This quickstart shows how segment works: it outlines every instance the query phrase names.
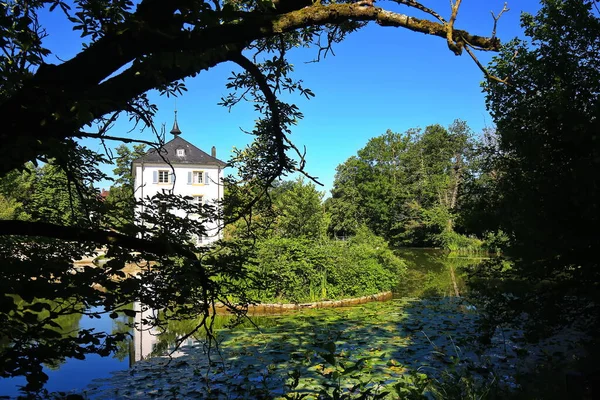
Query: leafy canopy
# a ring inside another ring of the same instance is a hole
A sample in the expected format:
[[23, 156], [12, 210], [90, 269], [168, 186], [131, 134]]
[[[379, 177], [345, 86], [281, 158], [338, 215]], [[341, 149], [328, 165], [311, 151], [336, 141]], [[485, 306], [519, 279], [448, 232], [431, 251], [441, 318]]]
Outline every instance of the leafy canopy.
[[385, 237], [394, 244], [417, 246], [444, 245], [444, 233], [453, 232], [463, 179], [469, 171], [474, 143], [470, 130], [464, 121], [456, 121], [447, 129], [439, 125], [428, 126], [424, 130], [412, 129], [404, 133], [395, 133], [389, 130], [384, 135], [370, 139], [366, 146], [344, 163], [338, 166], [331, 198], [328, 202], [328, 209], [331, 214], [330, 230], [336, 235], [353, 234], [361, 224], [365, 224], [376, 233]]
[[[489, 159], [487, 174], [494, 179], [482, 187], [482, 193], [495, 203], [502, 218], [493, 218], [500, 228], [514, 237], [512, 249], [514, 267], [507, 269], [500, 265], [492, 265], [486, 270], [478, 271], [478, 277], [490, 276], [492, 284], [488, 286], [482, 281], [481, 293], [489, 297], [492, 313], [499, 321], [510, 321], [526, 315], [536, 334], [545, 332], [559, 323], [578, 321], [597, 329], [599, 273], [597, 250], [600, 245], [598, 232], [600, 195], [600, 177], [597, 172], [600, 166], [600, 21], [594, 0], [544, 0], [540, 11], [536, 15], [522, 14], [521, 23], [529, 40], [514, 40], [506, 44], [490, 66], [490, 72], [507, 78], [507, 84], [485, 82], [487, 104], [497, 125], [497, 142]], [[512, 292], [509, 297], [501, 292]]]

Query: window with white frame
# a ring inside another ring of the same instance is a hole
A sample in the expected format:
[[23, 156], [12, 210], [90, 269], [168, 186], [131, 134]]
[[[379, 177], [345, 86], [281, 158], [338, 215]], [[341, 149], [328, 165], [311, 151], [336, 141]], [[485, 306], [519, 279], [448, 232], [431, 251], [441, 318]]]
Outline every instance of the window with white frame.
[[177, 149], [177, 156], [181, 157], [185, 156], [185, 150], [183, 149]]
[[191, 204], [198, 205], [202, 205], [203, 203], [203, 196], [201, 195], [193, 195], [192, 197]]
[[168, 170], [159, 170], [158, 173], [158, 178], [157, 182], [160, 183], [169, 183], [170, 181], [170, 171]]
[[195, 184], [203, 184], [204, 182], [204, 172], [202, 171], [193, 171], [193, 178], [192, 183]]

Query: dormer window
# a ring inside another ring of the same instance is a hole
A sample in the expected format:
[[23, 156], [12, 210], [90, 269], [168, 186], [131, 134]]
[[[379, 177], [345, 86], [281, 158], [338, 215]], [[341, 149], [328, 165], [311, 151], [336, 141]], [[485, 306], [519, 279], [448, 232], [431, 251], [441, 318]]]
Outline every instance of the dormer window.
[[185, 150], [183, 149], [177, 149], [177, 155], [178, 157], [182, 157], [185, 156]]

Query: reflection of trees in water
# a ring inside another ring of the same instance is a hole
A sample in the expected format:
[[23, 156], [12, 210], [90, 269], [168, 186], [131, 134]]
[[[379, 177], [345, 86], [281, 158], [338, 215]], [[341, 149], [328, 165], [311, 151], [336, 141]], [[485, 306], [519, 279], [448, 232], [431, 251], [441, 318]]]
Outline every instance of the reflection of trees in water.
[[[123, 333], [131, 333], [134, 321], [134, 317], [125, 315], [124, 314], [119, 316], [119, 318], [113, 320], [112, 334]], [[131, 336], [129, 339], [118, 342], [116, 350], [112, 356], [120, 361], [126, 360], [125, 359], [130, 356], [132, 340]], [[121, 309], [130, 310], [134, 310], [134, 303], [132, 302], [122, 307]]]
[[[64, 337], [66, 336], [73, 337], [77, 336], [77, 335], [82, 314], [78, 313], [63, 315], [54, 320], [61, 328], [51, 327], [49, 328], [59, 333]], [[44, 364], [50, 369], [55, 370], [59, 369], [61, 365], [66, 361], [64, 357], [58, 360]]]
[[[453, 257], [443, 250], [431, 249], [400, 249], [395, 252], [405, 260], [408, 268], [396, 290], [396, 295], [406, 297], [417, 297], [421, 298], [454, 296], [457, 292], [462, 293], [465, 287], [465, 268], [480, 263], [482, 259], [463, 257]], [[201, 322], [201, 318], [188, 320], [180, 320], [164, 318], [166, 313], [153, 310], [143, 311], [158, 316], [158, 326], [151, 328], [147, 326], [141, 330], [136, 329], [133, 336], [132, 350], [128, 347], [117, 353], [122, 354], [130, 350], [133, 362], [149, 357], [167, 354], [173, 351], [180, 340], [191, 332], [195, 332], [181, 344], [185, 345], [205, 342], [208, 336], [204, 328], [195, 330]], [[277, 326], [280, 319], [275, 316], [252, 316], [251, 320], [243, 319], [236, 325], [233, 316], [225, 315], [216, 315], [212, 323], [214, 334], [218, 340], [219, 335], [233, 330], [246, 329], [254, 329], [253, 323], [259, 328], [267, 328]], [[131, 307], [137, 310], [141, 310], [140, 304]], [[127, 322], [122, 326], [131, 326], [131, 321]], [[139, 316], [135, 318], [138, 323]]]
[[[51, 320], [55, 323], [43, 325], [43, 329], [49, 330], [58, 334], [64, 338], [72, 338], [77, 337], [80, 330], [80, 324], [83, 314], [84, 309], [83, 304], [78, 303], [76, 299], [70, 299], [59, 301], [53, 301], [41, 299], [37, 299], [31, 303], [25, 301], [17, 296], [11, 295], [18, 310], [23, 310], [27, 308], [29, 312], [35, 315], [37, 321], [40, 322], [49, 318], [51, 312], [59, 315]], [[131, 328], [134, 318], [121, 315], [112, 321], [112, 334], [131, 332]], [[127, 358], [130, 352], [130, 340], [119, 341], [114, 357], [121, 361]], [[11, 339], [10, 332], [5, 329], [0, 337], [0, 353], [2, 353], [10, 347], [15, 339]], [[45, 362], [44, 366], [51, 370], [58, 370], [66, 362], [66, 357], [55, 357], [51, 360]], [[133, 310], [133, 303], [128, 304], [122, 308]], [[6, 327], [11, 325], [14, 321], [9, 320], [2, 324]], [[32, 311], [31, 306], [41, 311]], [[108, 318], [107, 314], [101, 318]], [[49, 333], [51, 337], [55, 333]]]
[[[157, 343], [155, 347], [155, 353], [158, 354], [164, 353], [173, 349], [178, 339], [195, 329], [201, 321], [200, 318], [195, 320], [169, 320], [161, 329], [161, 331], [157, 337]], [[245, 329], [255, 329], [276, 326], [276, 321], [273, 317], [261, 316], [248, 317], [251, 319], [244, 319], [236, 320], [235, 317], [228, 315], [215, 315], [212, 327], [214, 336], [218, 339], [220, 333], [232, 330]], [[203, 342], [208, 338], [205, 329], [199, 329], [195, 334], [190, 337], [191, 341], [188, 341], [184, 344], [191, 344], [197, 342]]]
[[443, 250], [433, 249], [397, 249], [396, 254], [405, 260], [408, 268], [395, 290], [396, 295], [404, 297], [438, 297], [453, 296], [464, 291], [465, 285], [465, 268], [480, 263], [482, 259], [465, 257], [453, 257]]
[[[406, 261], [408, 268], [396, 290], [396, 295], [410, 297], [438, 297], [455, 296], [457, 291], [463, 293], [465, 286], [465, 267], [480, 263], [482, 259], [463, 257], [451, 257], [444, 250], [430, 249], [399, 249], [396, 254]], [[174, 350], [177, 343], [186, 335], [193, 331], [195, 332], [182, 345], [207, 341], [207, 335], [205, 329], [195, 329], [201, 322], [201, 318], [190, 320], [176, 320], [164, 318], [165, 312], [148, 311], [158, 316], [158, 327], [150, 329], [146, 328], [141, 331], [134, 332], [133, 357], [135, 361], [152, 356], [167, 354]], [[226, 315], [215, 315], [213, 323], [214, 334], [218, 340], [219, 335], [232, 330], [245, 329], [253, 329], [253, 322], [260, 328], [274, 327], [279, 324], [279, 318], [272, 316], [258, 316], [250, 317], [251, 321], [245, 319], [233, 327], [234, 317]], [[144, 341], [144, 346], [139, 342]]]
[[[207, 342], [207, 333], [205, 328], [195, 329], [201, 324], [202, 318], [181, 320], [165, 318], [165, 312], [148, 309], [142, 313], [157, 315], [156, 326], [142, 325], [140, 315], [136, 316], [137, 326], [133, 333], [133, 342], [127, 348], [123, 347], [123, 354], [126, 350], [130, 354], [132, 363], [153, 356], [165, 355], [174, 351], [183, 338], [193, 332], [181, 345], [183, 346]], [[275, 318], [268, 316], [253, 316], [241, 319], [231, 315], [215, 315], [212, 324], [213, 336], [218, 340], [221, 333], [243, 329], [258, 329], [274, 326], [278, 323]], [[141, 310], [142, 306], [137, 303], [131, 308]], [[133, 321], [129, 321], [121, 326], [132, 326]]]
[[[40, 323], [46, 320], [52, 320], [53, 324], [43, 324], [39, 328], [45, 330], [48, 337], [59, 335], [64, 338], [69, 337], [76, 337], [78, 334], [83, 307], [80, 303], [73, 299], [69, 299], [61, 301], [53, 301], [38, 299], [30, 303], [15, 295], [4, 295], [11, 297], [17, 310], [16, 315], [20, 315], [27, 309], [26, 313], [31, 315], [31, 321], [26, 321], [33, 326], [35, 322]], [[13, 345], [15, 338], [9, 327], [14, 326], [19, 326], [23, 321], [13, 321], [9, 319], [3, 323], [2, 335], [0, 333], [0, 353], [4, 353]], [[65, 356], [56, 356], [44, 363], [45, 366], [52, 370], [57, 370], [65, 361]], [[51, 313], [58, 316], [49, 319]]]

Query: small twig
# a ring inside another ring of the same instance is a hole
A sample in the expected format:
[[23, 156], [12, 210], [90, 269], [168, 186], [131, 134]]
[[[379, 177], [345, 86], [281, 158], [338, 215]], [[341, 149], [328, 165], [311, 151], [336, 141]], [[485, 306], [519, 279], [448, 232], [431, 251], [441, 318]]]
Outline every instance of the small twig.
[[283, 71], [284, 62], [286, 54], [286, 44], [284, 34], [278, 36], [275, 40], [279, 40], [279, 49], [280, 53], [279, 60], [275, 74], [275, 83], [273, 91], [276, 93], [281, 93], [280, 86], [280, 82]]
[[299, 158], [299, 167], [295, 167], [293, 170], [301, 174], [316, 184], [320, 186], [324, 186], [318, 179], [318, 177], [315, 177], [306, 172], [304, 169], [306, 162], [305, 158], [306, 154], [306, 147], [305, 145], [302, 153], [290, 140], [286, 138], [286, 142], [289, 146], [289, 147], [295, 151]]
[[176, 340], [175, 345], [173, 349], [169, 354], [170, 358], [181, 346], [185, 340], [186, 340], [193, 335], [199, 330], [203, 327], [208, 328], [206, 325], [206, 320], [208, 319], [208, 315], [207, 314], [203, 314], [201, 321], [190, 331], [185, 334], [177, 339]]
[[445, 24], [447, 22], [446, 21], [443, 17], [433, 10], [413, 0], [394, 0], [396, 3], [403, 4], [409, 7], [415, 8], [426, 13], [431, 15], [437, 19], [441, 22]]
[[288, 159], [286, 153], [286, 143], [288, 141], [281, 127], [280, 113], [277, 103], [277, 99], [270, 86], [266, 78], [260, 70], [258, 66], [240, 53], [236, 56], [232, 56], [231, 60], [247, 71], [255, 80], [257, 85], [264, 95], [270, 110], [271, 116], [271, 124], [274, 132], [273, 137], [276, 143], [278, 160], [276, 169], [265, 181], [262, 189], [246, 206], [244, 212], [237, 216], [232, 218], [229, 223], [233, 222], [239, 219], [242, 214], [247, 212], [267, 193], [268, 189], [278, 176], [279, 177], [286, 167], [286, 160]]
[[500, 18], [504, 12], [507, 12], [511, 10], [507, 7], [507, 2], [505, 2], [502, 9], [498, 14], [497, 17], [492, 10], [490, 12], [494, 20], [494, 23], [491, 37], [492, 39], [496, 37], [497, 23]]
[[109, 118], [105, 120], [103, 125], [98, 131], [98, 135], [103, 135], [111, 128], [113, 124], [121, 113], [120, 111], [115, 111]]
[[232, 61], [236, 63], [253, 76], [259, 88], [263, 92], [271, 113], [271, 121], [275, 139], [277, 146], [277, 153], [279, 158], [278, 162], [279, 166], [277, 175], [284, 170], [284, 162], [287, 158], [285, 152], [286, 148], [284, 143], [285, 141], [285, 134], [281, 128], [280, 113], [277, 103], [277, 99], [270, 86], [266, 78], [260, 70], [258, 66], [241, 54], [232, 57]]
[[325, 46], [321, 44], [322, 33], [318, 35], [317, 44], [319, 48], [317, 58], [313, 60], [306, 62], [309, 63], [317, 63], [321, 61], [321, 56], [324, 60], [330, 52], [334, 57], [335, 55], [332, 46], [335, 37], [335, 33], [340, 27], [335, 27], [333, 31], [327, 32], [327, 42]]
[[138, 139], [127, 138], [123, 137], [109, 136], [93, 133], [84, 132], [80, 132], [75, 137], [82, 138], [93, 138], [107, 140], [119, 141], [127, 144], [132, 143], [146, 144], [154, 148], [160, 147], [160, 143], [154, 142]]

